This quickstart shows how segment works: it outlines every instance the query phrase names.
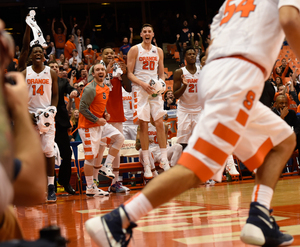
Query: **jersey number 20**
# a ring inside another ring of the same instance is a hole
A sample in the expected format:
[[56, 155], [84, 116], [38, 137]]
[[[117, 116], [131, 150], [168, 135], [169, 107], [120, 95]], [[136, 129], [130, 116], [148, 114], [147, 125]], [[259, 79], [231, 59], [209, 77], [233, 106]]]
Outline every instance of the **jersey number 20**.
[[145, 61], [144, 60], [142, 69], [145, 70], [154, 70], [155, 68], [155, 62], [153, 61]]
[[233, 0], [228, 0], [225, 8], [224, 14], [227, 14], [227, 16], [222, 19], [220, 25], [220, 26], [226, 23], [231, 19], [233, 15], [241, 11], [241, 17], [248, 17], [250, 13], [254, 11], [256, 7], [256, 5], [254, 5], [254, 0], [243, 0], [237, 7], [235, 4], [229, 5]]

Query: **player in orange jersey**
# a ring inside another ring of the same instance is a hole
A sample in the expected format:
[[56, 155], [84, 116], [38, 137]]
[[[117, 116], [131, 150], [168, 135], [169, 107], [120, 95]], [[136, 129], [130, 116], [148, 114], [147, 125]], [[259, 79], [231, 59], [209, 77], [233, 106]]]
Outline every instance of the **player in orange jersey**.
[[97, 186], [93, 180], [93, 173], [94, 167], [98, 167], [101, 165], [102, 157], [98, 156], [101, 140], [102, 140], [108, 137], [111, 139], [111, 146], [109, 150], [109, 153], [104, 164], [99, 172], [108, 177], [113, 179], [115, 176], [112, 171], [112, 163], [117, 155], [124, 141], [124, 136], [113, 126], [107, 123], [110, 117], [109, 113], [106, 112], [106, 105], [109, 95], [109, 87], [104, 84], [104, 82], [106, 75], [105, 67], [101, 64], [96, 64], [91, 71], [94, 78], [83, 90], [81, 97], [79, 112], [80, 112], [78, 130], [84, 146], [85, 158], [84, 171], [87, 184], [86, 195], [89, 196], [107, 196], [109, 193], [97, 188]]

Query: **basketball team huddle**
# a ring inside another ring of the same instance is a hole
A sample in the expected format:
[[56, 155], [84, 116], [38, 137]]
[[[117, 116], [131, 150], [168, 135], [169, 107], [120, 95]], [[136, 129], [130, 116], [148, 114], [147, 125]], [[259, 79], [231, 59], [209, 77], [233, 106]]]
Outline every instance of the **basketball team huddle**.
[[[164, 79], [164, 59], [162, 49], [151, 44], [154, 34], [153, 27], [149, 24], [143, 25], [140, 33], [143, 42], [132, 47], [127, 56], [127, 66], [113, 69], [114, 60], [108, 65], [101, 63], [95, 64], [90, 70], [92, 78], [79, 95], [74, 91], [69, 97], [80, 97], [79, 134], [83, 144], [85, 156], [84, 171], [87, 185], [86, 196], [106, 196], [110, 194], [98, 188], [92, 177], [95, 171], [112, 179], [109, 192], [124, 192], [129, 190], [119, 182], [119, 152], [125, 139], [122, 126], [108, 123], [112, 113], [107, 110], [106, 106], [112, 90], [116, 90], [109, 81], [108, 74], [112, 74], [119, 79], [120, 86], [124, 74], [131, 82], [134, 109], [132, 121], [137, 124], [140, 146], [140, 159], [144, 167], [144, 178], [151, 179], [142, 191], [108, 214], [88, 220], [85, 225], [88, 233], [99, 246], [127, 246], [137, 221], [150, 211], [189, 189], [210, 179], [221, 180], [225, 166], [234, 153], [250, 171], [257, 169], [248, 219], [241, 232], [241, 240], [247, 244], [267, 246], [279, 246], [288, 245], [293, 242], [293, 237], [287, 233], [282, 233], [270, 213], [270, 206], [276, 184], [283, 168], [295, 148], [296, 139], [292, 129], [279, 117], [259, 101], [264, 85], [264, 81], [269, 77], [285, 36], [296, 56], [300, 60], [300, 47], [298, 43], [300, 36], [300, 0], [226, 0], [215, 17], [211, 26], [211, 42], [206, 55], [206, 65], [201, 69], [195, 66], [195, 48], [187, 47], [184, 52], [186, 66], [174, 72], [174, 94], [178, 100], [178, 130], [177, 149], [171, 153], [180, 154], [171, 161], [167, 146], [166, 130], [163, 118], [167, 113], [163, 109], [162, 95], [166, 86]], [[55, 132], [54, 121], [58, 99], [58, 85], [56, 72], [43, 64], [43, 48], [39, 45], [33, 45], [31, 53], [32, 66], [27, 67], [23, 74], [29, 90], [29, 110], [41, 136], [42, 148], [47, 160], [48, 190], [48, 201], [56, 201], [54, 186], [54, 140]], [[156, 132], [156, 155], [161, 168], [166, 172], [158, 175], [155, 170], [149, 149], [153, 144], [153, 138], [148, 134]], [[109, 150], [104, 164], [101, 166], [103, 151], [107, 138], [110, 139]]]

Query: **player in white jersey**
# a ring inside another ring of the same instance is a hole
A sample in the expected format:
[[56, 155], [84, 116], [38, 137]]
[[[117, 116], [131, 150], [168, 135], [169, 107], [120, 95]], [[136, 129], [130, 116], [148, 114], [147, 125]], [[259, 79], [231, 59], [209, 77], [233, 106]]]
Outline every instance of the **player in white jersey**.
[[177, 126], [177, 143], [180, 143], [184, 149], [187, 145], [189, 139], [192, 134], [193, 130], [196, 125], [201, 111], [201, 107], [198, 100], [198, 82], [200, 74], [200, 67], [196, 66], [196, 50], [192, 47], [188, 47], [182, 52], [186, 62], [186, 66], [182, 68], [178, 69], [174, 73], [174, 95], [176, 99], [178, 99], [177, 115], [178, 119]]
[[139, 120], [141, 144], [147, 169], [145, 169], [144, 176], [149, 179], [153, 178], [150, 169], [150, 163], [148, 155], [149, 142], [148, 131], [148, 124], [150, 120], [151, 115], [157, 127], [158, 137], [158, 142], [161, 149], [162, 157], [161, 167], [166, 171], [170, 168], [169, 163], [167, 158], [166, 141], [164, 133], [163, 116], [167, 113], [163, 109], [163, 101], [161, 96], [154, 94], [154, 88], [149, 84], [151, 79], [155, 80], [159, 79], [164, 81], [164, 74], [163, 53], [162, 49], [152, 45], [151, 42], [154, 36], [153, 27], [149, 24], [144, 24], [140, 34], [143, 40], [142, 43], [132, 47], [129, 52], [127, 61], [128, 79], [132, 81], [132, 88], [134, 99], [134, 107], [136, 111], [134, 114], [134, 123], [137, 119]]
[[[161, 153], [159, 145], [157, 139], [157, 133], [156, 129], [155, 124], [152, 119], [151, 123], [148, 123], [149, 146], [149, 154], [151, 171], [154, 178], [157, 174], [157, 173], [155, 169], [155, 163], [157, 162], [161, 162]], [[179, 144], [175, 143], [174, 145], [170, 146], [167, 145], [167, 157], [171, 167], [177, 164], [177, 162], [182, 153], [182, 146]], [[136, 149], [140, 151], [140, 154], [139, 158], [141, 163], [145, 166], [144, 159], [140, 144], [140, 132], [138, 128], [138, 131], [136, 139]], [[167, 139], [168, 133], [168, 124], [164, 122], [166, 140]]]
[[[54, 106], [55, 110], [58, 102], [58, 90], [57, 77], [56, 73], [47, 66], [43, 64], [44, 60], [44, 56], [43, 49], [41, 45], [37, 44], [32, 46], [30, 55], [32, 62], [32, 66], [29, 66], [22, 72], [25, 78], [29, 92], [29, 99], [28, 108], [33, 120], [33, 121], [36, 126], [36, 113], [41, 110], [47, 110], [50, 106]], [[54, 142], [55, 136], [55, 132], [54, 119], [48, 131], [40, 135], [41, 139], [42, 149], [46, 157], [47, 168], [48, 184], [48, 194], [47, 201], [52, 202], [56, 201], [55, 189], [54, 185], [55, 159]], [[40, 131], [38, 127], [35, 128]]]
[[132, 94], [132, 92], [127, 92], [122, 86], [122, 95], [124, 114], [126, 120], [123, 124], [123, 134], [125, 138], [125, 140], [134, 140], [136, 139], [137, 129], [137, 124], [136, 126], [133, 122], [133, 116], [134, 112], [133, 108], [134, 104]]
[[268, 78], [283, 41], [284, 33], [297, 58], [300, 59], [300, 48], [298, 44], [300, 36], [299, 21], [300, 0], [226, 0], [211, 25], [211, 34], [213, 42], [210, 47], [206, 64], [201, 72], [198, 88], [199, 97], [202, 107], [201, 115], [185, 150], [175, 167], [155, 178], [138, 194], [110, 213], [101, 217], [89, 220], [86, 224], [86, 228], [93, 239], [101, 246], [107, 246], [114, 241], [124, 240], [124, 244], [129, 242], [126, 233], [131, 233], [134, 223], [153, 209], [165, 203], [174, 197], [217, 174], [224, 169], [225, 161], [232, 152], [251, 170], [257, 168], [255, 183], [248, 219], [241, 233], [241, 240], [247, 244], [269, 246], [282, 246], [291, 244], [294, 240], [291, 235], [281, 233], [273, 217], [270, 217], [270, 204], [275, 186], [284, 166], [294, 150], [296, 143], [296, 138], [291, 128], [280, 118], [274, 114], [259, 101], [264, 85], [264, 81]]

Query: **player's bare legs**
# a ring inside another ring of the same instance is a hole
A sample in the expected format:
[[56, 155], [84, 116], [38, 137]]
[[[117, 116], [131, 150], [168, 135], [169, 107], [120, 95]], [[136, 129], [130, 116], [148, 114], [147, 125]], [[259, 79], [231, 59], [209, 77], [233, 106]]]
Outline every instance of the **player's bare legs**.
[[155, 125], [157, 133], [157, 139], [161, 152], [161, 158], [160, 167], [166, 171], [170, 169], [169, 161], [168, 160], [167, 155], [167, 151], [166, 146], [167, 142], [165, 132], [165, 128], [163, 120], [163, 117], [162, 117], [155, 121]]
[[[185, 167], [180, 165], [176, 165], [171, 169], [163, 173], [156, 177], [148, 183], [146, 187], [141, 191], [149, 201], [154, 209], [155, 208], [169, 201], [173, 198], [188, 190], [189, 189], [194, 187], [201, 183], [200, 179], [196, 176], [194, 172], [189, 169]], [[184, 183], [178, 183], [178, 181], [184, 181]]]
[[50, 177], [54, 177], [55, 173], [54, 175], [55, 169], [55, 157], [46, 157], [46, 166], [47, 176]]
[[140, 141], [142, 149], [143, 150], [148, 150], [149, 148], [149, 143], [148, 128], [148, 124], [149, 122], [144, 121], [140, 119], [139, 118], [140, 132]]
[[295, 134], [292, 134], [292, 135], [276, 146], [269, 152], [264, 161], [263, 165], [260, 166], [257, 170], [255, 181], [256, 184], [262, 184], [270, 187], [274, 190], [277, 183], [279, 177], [283, 170], [284, 166], [290, 157], [296, 145], [296, 138]]

